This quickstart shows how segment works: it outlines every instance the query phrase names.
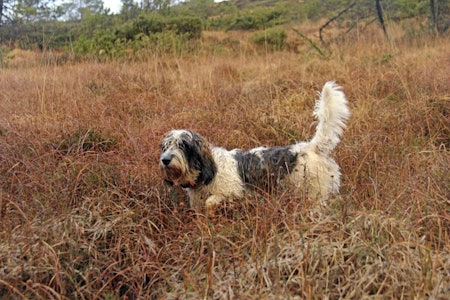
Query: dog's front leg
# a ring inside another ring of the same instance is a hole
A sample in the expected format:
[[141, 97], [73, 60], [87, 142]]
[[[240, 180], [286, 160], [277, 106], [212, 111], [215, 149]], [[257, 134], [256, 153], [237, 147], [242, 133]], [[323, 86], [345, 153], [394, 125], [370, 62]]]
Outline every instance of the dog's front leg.
[[212, 195], [208, 197], [205, 203], [206, 213], [209, 216], [214, 216], [215, 212], [215, 211], [218, 206], [224, 199], [224, 197], [219, 195]]

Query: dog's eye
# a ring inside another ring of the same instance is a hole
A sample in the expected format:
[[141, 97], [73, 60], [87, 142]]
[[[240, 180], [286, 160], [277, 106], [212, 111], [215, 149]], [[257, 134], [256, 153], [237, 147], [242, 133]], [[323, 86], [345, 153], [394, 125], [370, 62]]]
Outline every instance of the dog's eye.
[[190, 143], [187, 141], [186, 140], [182, 140], [180, 147], [183, 149], [189, 149], [190, 147]]

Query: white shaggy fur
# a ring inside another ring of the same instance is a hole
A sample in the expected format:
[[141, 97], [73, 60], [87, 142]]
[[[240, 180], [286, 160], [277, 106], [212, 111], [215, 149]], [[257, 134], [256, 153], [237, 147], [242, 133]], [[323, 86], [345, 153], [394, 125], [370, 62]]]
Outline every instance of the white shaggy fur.
[[238, 199], [243, 197], [246, 189], [253, 188], [266, 189], [271, 186], [279, 184], [281, 180], [288, 182], [311, 197], [325, 201], [330, 195], [338, 193], [340, 182], [340, 169], [336, 162], [329, 156], [339, 142], [347, 119], [350, 115], [346, 98], [340, 87], [333, 82], [327, 82], [324, 86], [315, 107], [313, 114], [318, 120], [317, 131], [310, 142], [299, 142], [293, 145], [278, 147], [260, 147], [252, 149], [246, 152], [236, 149], [229, 151], [223, 148], [213, 146], [197, 133], [189, 130], [173, 130], [166, 135], [161, 144], [162, 152], [160, 159], [160, 166], [168, 183], [184, 187], [189, 196], [191, 207], [199, 211], [205, 205], [208, 212], [213, 212], [215, 207], [224, 200]]

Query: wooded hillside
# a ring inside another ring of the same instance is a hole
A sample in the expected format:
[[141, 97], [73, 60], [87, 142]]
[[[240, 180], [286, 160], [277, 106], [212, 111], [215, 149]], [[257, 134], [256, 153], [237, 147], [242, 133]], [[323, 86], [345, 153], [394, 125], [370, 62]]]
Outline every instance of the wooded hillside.
[[[359, 35], [368, 26], [378, 26], [389, 39], [388, 29], [393, 23], [402, 26], [408, 35], [439, 34], [446, 34], [449, 27], [449, 0], [414, 1], [410, 0], [347, 0], [343, 1], [331, 0], [324, 1], [314, 0], [305, 1], [283, 0], [241, 0], [216, 3], [212, 0], [194, 0], [174, 3], [170, 0], [148, 1], [123, 0], [121, 11], [115, 15], [105, 8], [102, 0], [66, 1], [62, 2], [53, 0], [29, 1], [1, 0], [0, 5], [0, 43], [2, 47], [0, 53], [0, 63], [10, 50], [17, 48], [43, 51], [48, 50], [57, 50], [70, 54], [71, 58], [101, 57], [114, 58], [128, 56], [144, 49], [152, 51], [175, 52], [184, 50], [193, 51], [196, 43], [204, 31], [248, 31], [255, 32], [252, 42], [275, 50], [287, 48], [286, 38], [293, 24], [304, 24], [310, 22], [322, 22], [321, 32], [299, 33], [306, 40], [310, 42], [318, 37], [322, 44], [334, 39], [341, 39], [358, 29]], [[331, 35], [327, 34], [331, 28], [337, 29]]]

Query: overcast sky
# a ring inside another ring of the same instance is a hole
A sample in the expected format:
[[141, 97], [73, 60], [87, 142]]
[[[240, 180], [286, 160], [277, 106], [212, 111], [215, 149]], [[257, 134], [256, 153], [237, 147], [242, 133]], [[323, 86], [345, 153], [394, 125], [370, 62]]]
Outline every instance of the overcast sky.
[[104, 6], [108, 8], [110, 8], [112, 13], [118, 13], [120, 10], [121, 4], [121, 0], [104, 0]]

